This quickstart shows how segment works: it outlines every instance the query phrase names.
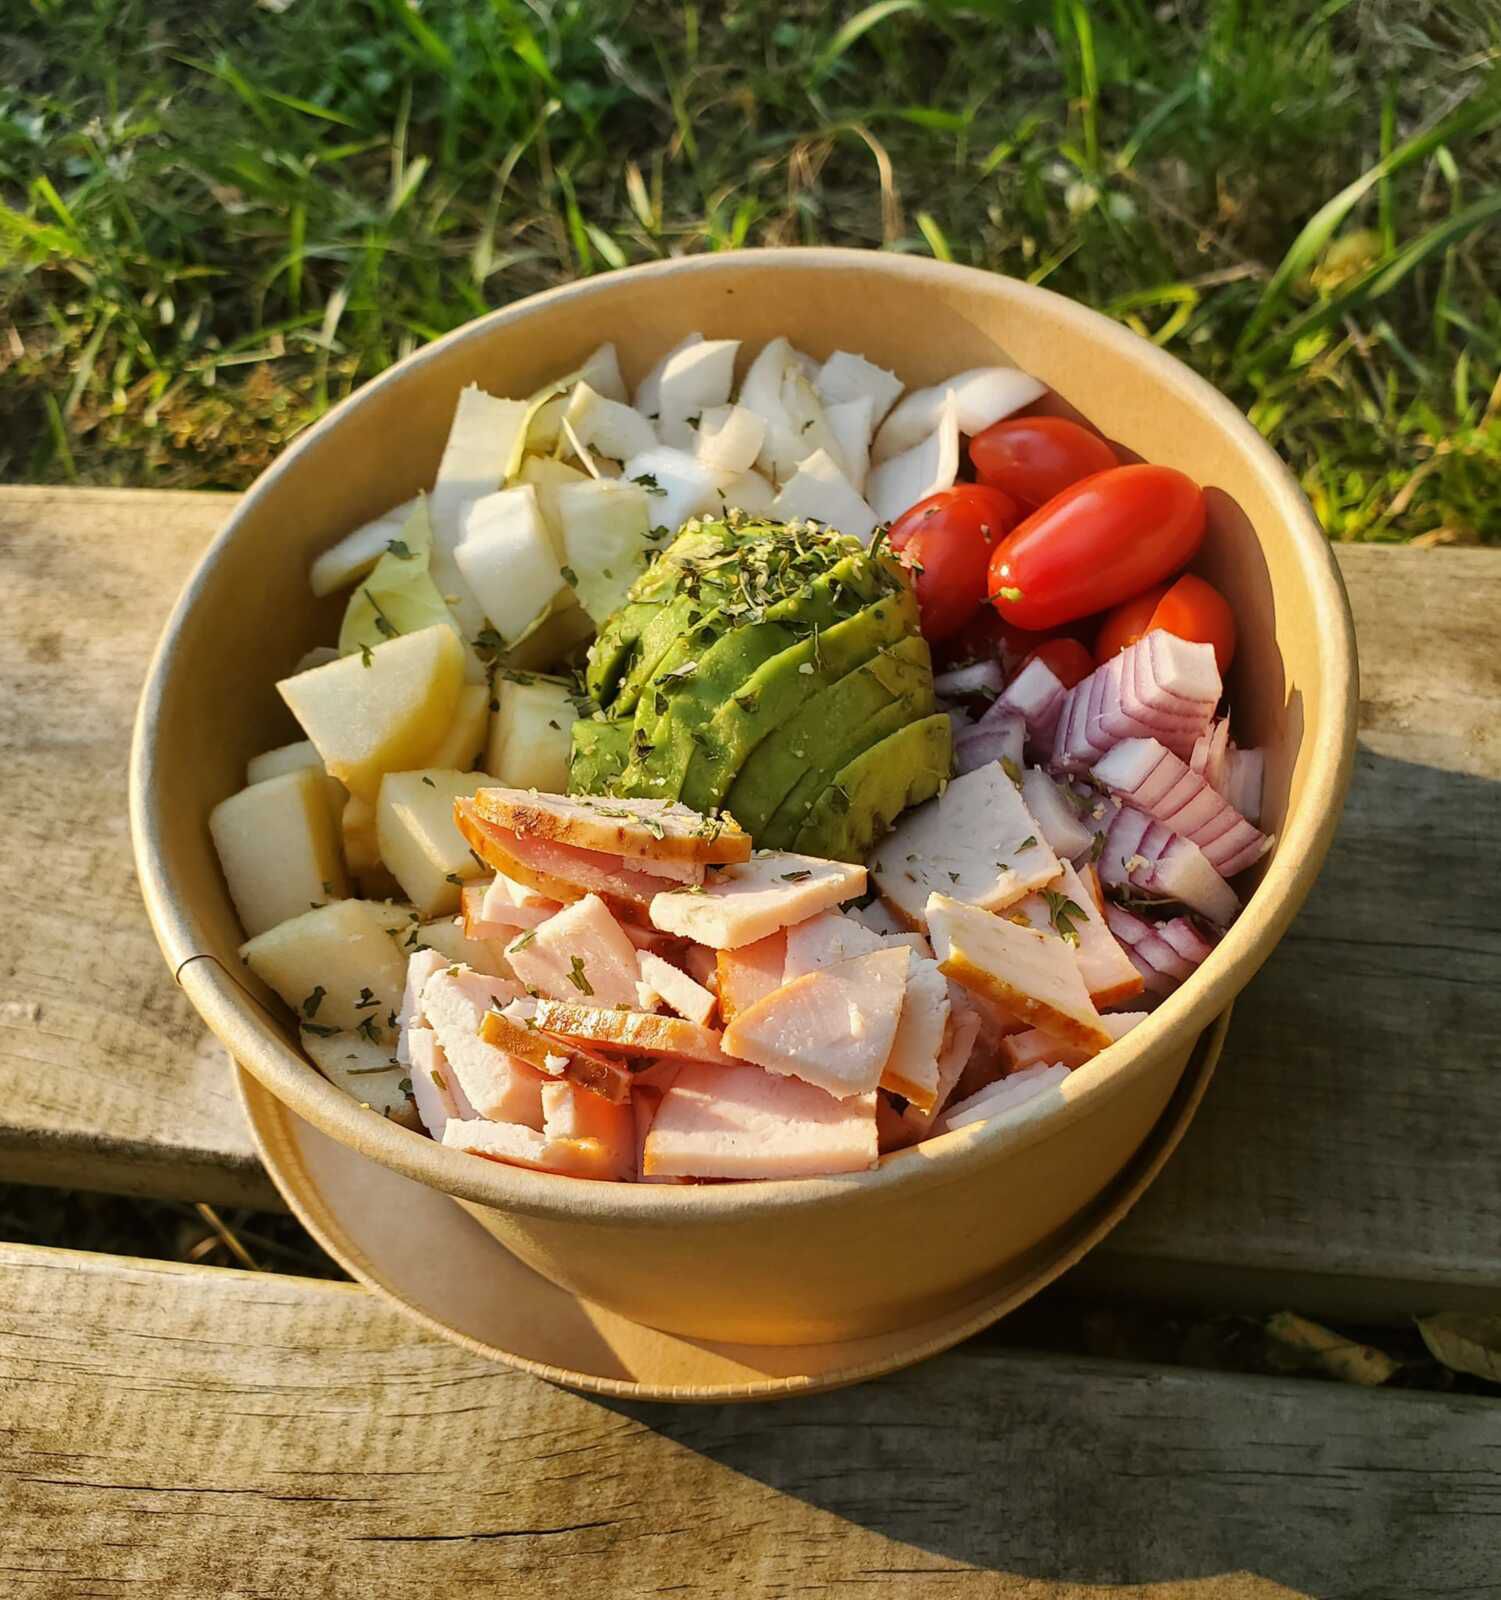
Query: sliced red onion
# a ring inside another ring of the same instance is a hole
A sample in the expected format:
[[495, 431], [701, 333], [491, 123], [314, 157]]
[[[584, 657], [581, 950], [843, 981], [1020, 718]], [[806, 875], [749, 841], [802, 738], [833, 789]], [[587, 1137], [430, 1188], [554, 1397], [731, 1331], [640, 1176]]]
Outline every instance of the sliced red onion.
[[1227, 777], [1224, 791], [1228, 800], [1247, 821], [1257, 825], [1261, 818], [1262, 796], [1264, 776], [1264, 752], [1258, 749], [1248, 750], [1235, 749], [1230, 752], [1227, 759]]
[[1118, 906], [1107, 907], [1107, 924], [1133, 958], [1133, 963], [1148, 981], [1148, 987], [1155, 992], [1168, 992], [1190, 976], [1213, 949], [1188, 919], [1180, 916], [1161, 923], [1149, 922]]
[[954, 746], [956, 769], [961, 775], [996, 761], [1010, 760], [1019, 771], [1024, 752], [1025, 724], [1020, 713], [1003, 708], [992, 707], [986, 716], [959, 737]]
[[1147, 893], [1179, 901], [1218, 926], [1227, 926], [1239, 909], [1238, 898], [1197, 845], [1130, 805], [1125, 805], [1112, 822], [1098, 868], [1103, 883], [1114, 886], [1129, 884]]
[[1189, 762], [1191, 769], [1202, 774], [1210, 785], [1221, 794], [1225, 793], [1228, 770], [1227, 756], [1232, 747], [1229, 735], [1229, 718], [1224, 716], [1212, 723], [1209, 730], [1196, 741]]
[[935, 694], [946, 699], [961, 699], [977, 696], [992, 700], [1001, 693], [1006, 685], [1003, 670], [999, 661], [987, 660], [960, 667], [936, 676], [934, 680]]
[[1179, 916], [1156, 925], [1156, 933], [1184, 959], [1196, 965], [1201, 964], [1213, 951], [1214, 943], [1203, 935], [1188, 917]]
[[1092, 777], [1118, 793], [1129, 803], [1196, 845], [1214, 868], [1227, 878], [1252, 863], [1270, 846], [1262, 834], [1235, 811], [1234, 807], [1195, 770], [1154, 738], [1122, 741], [1092, 766]]
[[1074, 858], [1091, 849], [1094, 835], [1081, 819], [1056, 781], [1041, 768], [1026, 769], [1023, 776], [1022, 797], [1028, 811], [1037, 823], [1044, 840], [1060, 858]]
[[1212, 645], [1182, 639], [1159, 628], [1147, 634], [1138, 643], [1147, 645], [1154, 680], [1162, 694], [1190, 705], [1217, 705], [1224, 690]]
[[1060, 712], [1053, 748], [1054, 762], [1074, 772], [1089, 766], [1123, 739], [1141, 737], [1154, 738], [1181, 757], [1191, 753], [1197, 740], [1208, 730], [1218, 698], [1219, 678], [1211, 647], [1165, 635], [1157, 630], [1120, 652], [1067, 693]]
[[1033, 658], [1004, 688], [996, 703], [1023, 714], [1031, 738], [1042, 748], [1049, 748], [1068, 690], [1042, 658]]

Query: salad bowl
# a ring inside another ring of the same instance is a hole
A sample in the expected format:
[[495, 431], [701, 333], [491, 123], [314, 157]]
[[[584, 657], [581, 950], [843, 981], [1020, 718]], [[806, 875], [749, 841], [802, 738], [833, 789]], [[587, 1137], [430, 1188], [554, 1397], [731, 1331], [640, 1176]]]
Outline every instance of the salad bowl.
[[[142, 695], [131, 760], [131, 822], [143, 894], [166, 959], [197, 1009], [240, 1066], [303, 1120], [360, 1155], [459, 1202], [518, 1260], [580, 1299], [681, 1338], [791, 1347], [882, 1335], [953, 1313], [1013, 1276], [1102, 1196], [1157, 1125], [1198, 1042], [1275, 947], [1311, 887], [1336, 825], [1354, 754], [1356, 671], [1350, 611], [1323, 533], [1288, 470], [1233, 405], [1171, 356], [1101, 316], [1040, 288], [953, 265], [886, 254], [820, 249], [734, 252], [652, 264], [550, 290], [473, 322], [402, 361], [334, 409], [255, 483], [207, 552], [169, 619]], [[320, 1075], [298, 1048], [295, 1022], [240, 962], [241, 929], [216, 861], [207, 818], [240, 783], [248, 757], [295, 733], [274, 684], [337, 626], [337, 602], [309, 595], [307, 568], [336, 538], [431, 483], [459, 391], [474, 382], [498, 394], [529, 394], [609, 338], [633, 378], [664, 348], [694, 332], [755, 342], [785, 336], [817, 358], [852, 349], [918, 386], [986, 362], [1012, 362], [1042, 379], [1063, 406], [1086, 416], [1124, 455], [1180, 469], [1205, 486], [1209, 530], [1193, 566], [1233, 604], [1241, 641], [1227, 685], [1240, 739], [1266, 753], [1262, 826], [1275, 836], [1243, 911], [1196, 973], [1105, 1055], [1071, 1073], [1054, 1093], [884, 1157], [873, 1169], [829, 1177], [678, 1186], [603, 1183], [478, 1161], [372, 1114]]]

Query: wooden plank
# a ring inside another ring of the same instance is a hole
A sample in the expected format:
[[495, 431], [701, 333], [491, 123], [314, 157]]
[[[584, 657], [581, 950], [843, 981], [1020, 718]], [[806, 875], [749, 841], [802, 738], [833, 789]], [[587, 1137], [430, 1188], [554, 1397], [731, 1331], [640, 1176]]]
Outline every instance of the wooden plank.
[[1340, 833], [1314, 893], [1276, 953], [1238, 1001], [1225, 1052], [1201, 1114], [1160, 1179], [1080, 1281], [1193, 1293], [1199, 1263], [1231, 1269], [1202, 1275], [1205, 1296], [1266, 1304], [1293, 1297], [1308, 1310], [1379, 1315], [1494, 1302], [1501, 1276], [1501, 921], [1494, 850], [1501, 835], [1501, 667], [1494, 638], [1501, 607], [1501, 551], [1392, 549], [1340, 549], [1361, 650], [1361, 731], [1355, 778]]
[[[1193, 1130], [1161, 1179], [1113, 1239], [1086, 1264], [1086, 1277], [1165, 1292], [1385, 1315], [1468, 1301], [1501, 1284], [1501, 993], [1494, 981], [1501, 929], [1489, 852], [1501, 822], [1501, 672], [1491, 638], [1501, 607], [1501, 554], [1471, 550], [1416, 551], [1354, 547], [1338, 552], [1356, 613], [1365, 676], [1359, 769], [1344, 828], [1310, 906], [1239, 1005], [1225, 1060]], [[164, 972], [135, 896], [123, 811], [124, 761], [132, 701], [155, 634], [192, 559], [232, 502], [226, 497], [0, 488], [0, 622], [23, 647], [0, 660], [0, 790], [21, 848], [0, 848], [0, 882], [10, 914], [0, 926], [0, 1176], [214, 1199], [253, 1198], [260, 1180], [216, 1051]], [[96, 937], [82, 941], [57, 884], [87, 883]]]
[[142, 908], [133, 868], [126, 812], [126, 762], [135, 704], [147, 662], [177, 590], [234, 503], [233, 496], [6, 488], [0, 492], [0, 802], [6, 826], [0, 853], [0, 1048], [0, 1176], [178, 1197], [270, 1202], [272, 1191], [254, 1155], [220, 1052], [165, 968]]
[[1182, 1600], [1284, 1596], [1492, 1595], [1501, 1559], [1501, 1406], [1493, 1402], [1025, 1354], [975, 1346], [856, 1390], [751, 1408], [603, 1404], [488, 1365], [429, 1336], [355, 1287], [0, 1245], [0, 1374], [10, 1395], [0, 1445], [3, 1591], [20, 1599], [107, 1594], [149, 1584], [157, 1600], [221, 1593], [275, 1600], [362, 1594], [388, 1600], [463, 1592], [630, 1597], [671, 1593], [744, 1600], [838, 1592], [857, 1600], [939, 1593], [964, 1597], [1151, 1596]]

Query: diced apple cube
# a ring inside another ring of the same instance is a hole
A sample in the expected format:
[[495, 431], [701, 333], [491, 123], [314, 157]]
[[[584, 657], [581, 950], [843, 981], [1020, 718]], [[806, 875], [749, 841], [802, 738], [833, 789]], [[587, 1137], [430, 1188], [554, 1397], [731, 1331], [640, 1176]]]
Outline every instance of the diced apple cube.
[[248, 940], [239, 950], [243, 960], [303, 1021], [340, 1030], [362, 1029], [384, 1041], [392, 1037], [390, 1019], [400, 1011], [407, 963], [397, 944], [408, 926], [406, 909], [383, 902], [343, 899], [307, 911]]
[[575, 388], [564, 413], [565, 419], [580, 444], [590, 450], [623, 463], [635, 456], [656, 447], [662, 441], [657, 429], [639, 410], [606, 398], [582, 381]]
[[324, 1076], [358, 1102], [381, 1115], [415, 1130], [419, 1123], [418, 1112], [403, 1085], [409, 1081], [408, 1069], [395, 1060], [390, 1042], [374, 1042], [355, 1032], [324, 1033], [305, 1027], [299, 1032], [303, 1049]]
[[646, 490], [640, 485], [623, 481], [592, 481], [569, 486], [559, 492], [558, 503], [565, 557], [579, 602], [594, 621], [600, 624], [624, 603], [629, 589], [655, 552]]
[[721, 405], [705, 410], [700, 417], [694, 448], [697, 457], [719, 473], [742, 474], [753, 468], [764, 442], [766, 425], [764, 419], [743, 405]]
[[439, 625], [383, 642], [365, 654], [357, 653], [281, 681], [276, 687], [322, 757], [327, 771], [356, 795], [374, 802], [383, 773], [419, 767], [453, 721], [464, 671], [463, 647], [451, 628]]
[[818, 449], [801, 461], [773, 502], [773, 515], [784, 521], [803, 519], [814, 521], [868, 543], [878, 522], [875, 512], [856, 490], [839, 466], [824, 449]]
[[320, 768], [305, 767], [256, 783], [219, 803], [210, 814], [210, 830], [231, 896], [246, 933], [252, 937], [323, 902], [347, 895], [349, 886], [328, 802], [327, 782]]
[[706, 409], [724, 404], [729, 399], [736, 355], [739, 348], [739, 340], [702, 340], [689, 347], [675, 351], [666, 360], [659, 383], [658, 404], [659, 412], [658, 431], [664, 443], [678, 449], [689, 449], [693, 442], [693, 430], [690, 419], [700, 417]]
[[569, 686], [555, 679], [501, 673], [495, 678], [494, 691], [496, 707], [492, 718], [485, 770], [507, 787], [552, 792], [566, 790], [572, 725], [579, 713], [569, 696]]
[[484, 773], [420, 769], [384, 776], [377, 806], [377, 839], [380, 857], [415, 908], [425, 917], [458, 910], [461, 882], [484, 875], [484, 868], [475, 860], [453, 820], [453, 800], [469, 796], [487, 780]]
[[536, 487], [527, 483], [480, 498], [466, 516], [464, 536], [455, 551], [456, 562], [491, 623], [509, 644], [519, 640], [545, 615], [563, 583], [560, 565], [542, 515]]
[[490, 689], [487, 684], [466, 684], [461, 688], [453, 720], [447, 731], [427, 758], [429, 768], [466, 771], [482, 766], [488, 741]]
[[367, 575], [386, 552], [390, 541], [400, 538], [402, 529], [418, 503], [414, 497], [347, 535], [315, 560], [308, 575], [314, 597], [322, 598], [350, 585]]

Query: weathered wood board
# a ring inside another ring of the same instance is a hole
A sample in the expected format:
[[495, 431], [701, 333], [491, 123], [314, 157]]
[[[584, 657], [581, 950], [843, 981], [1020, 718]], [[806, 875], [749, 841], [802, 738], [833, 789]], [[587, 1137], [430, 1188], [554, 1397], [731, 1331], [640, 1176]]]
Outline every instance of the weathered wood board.
[[[1363, 671], [1361, 755], [1346, 821], [1312, 902], [1240, 1003], [1223, 1062], [1197, 1122], [1162, 1178], [1113, 1238], [1085, 1264], [1085, 1278], [1176, 1295], [1393, 1313], [1481, 1299], [1501, 1286], [1501, 918], [1492, 855], [1501, 824], [1501, 680], [1493, 636], [1501, 608], [1501, 552], [1348, 548], [1338, 552], [1357, 616]], [[233, 502], [227, 496], [0, 489], [0, 617], [12, 646], [0, 658], [0, 791], [11, 826], [0, 844], [0, 986], [0, 1176], [218, 1200], [267, 1196], [218, 1054], [162, 966], [135, 894], [124, 811], [125, 757], [134, 698], [157, 631], [196, 554]]]
[[973, 1346], [856, 1390], [756, 1407], [677, 1408], [592, 1401], [475, 1360], [352, 1287], [0, 1244], [0, 1380], [7, 1398], [0, 1440], [0, 1591], [19, 1600], [60, 1600], [149, 1589], [155, 1600], [200, 1600], [211, 1593], [274, 1600], [406, 1600], [464, 1593], [756, 1600], [837, 1593], [855, 1600], [926, 1595], [1251, 1600], [1296, 1595], [1493, 1597], [1501, 1560], [1501, 1403], [1034, 1355]]

